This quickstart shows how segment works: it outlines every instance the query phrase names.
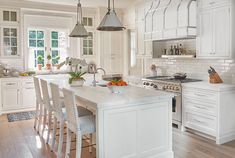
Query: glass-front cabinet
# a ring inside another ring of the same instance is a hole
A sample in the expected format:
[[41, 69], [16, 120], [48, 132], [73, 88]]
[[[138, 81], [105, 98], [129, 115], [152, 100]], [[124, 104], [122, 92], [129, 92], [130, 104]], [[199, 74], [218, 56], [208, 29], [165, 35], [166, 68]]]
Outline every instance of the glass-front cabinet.
[[1, 44], [0, 50], [1, 58], [11, 58], [20, 57], [19, 40], [20, 33], [19, 32], [19, 26], [20, 28], [19, 21], [19, 11], [15, 10], [11, 10], [3, 9], [1, 10], [0, 26], [0, 30], [1, 30], [0, 34], [1, 40], [0, 38], [1, 43], [0, 46]]
[[3, 57], [18, 57], [19, 55], [19, 50], [18, 46], [19, 41], [18, 37], [19, 31], [18, 27], [3, 27], [2, 30], [3, 45], [2, 46], [3, 51], [2, 54]]

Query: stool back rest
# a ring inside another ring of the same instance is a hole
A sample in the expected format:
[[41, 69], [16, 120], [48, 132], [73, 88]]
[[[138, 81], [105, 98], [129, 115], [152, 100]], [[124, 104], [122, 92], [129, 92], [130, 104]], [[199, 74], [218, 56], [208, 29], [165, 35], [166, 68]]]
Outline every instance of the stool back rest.
[[47, 81], [46, 81], [42, 79], [41, 80], [41, 85], [43, 100], [44, 103], [47, 108], [52, 108], [50, 102], [50, 98], [49, 94]]
[[65, 89], [63, 89], [64, 99], [65, 106], [66, 110], [66, 115], [67, 119], [66, 117], [68, 123], [68, 127], [72, 127], [78, 129], [80, 127], [79, 122], [79, 118], [76, 104], [75, 103], [75, 96], [73, 92], [69, 90]]
[[37, 102], [41, 103], [42, 101], [42, 95], [40, 87], [39, 79], [37, 77], [33, 77], [35, 89], [36, 97]]
[[51, 92], [52, 100], [53, 103], [52, 106], [56, 112], [62, 116], [63, 114], [62, 108], [63, 108], [61, 103], [60, 100], [60, 90], [58, 85], [53, 83], [50, 83]]

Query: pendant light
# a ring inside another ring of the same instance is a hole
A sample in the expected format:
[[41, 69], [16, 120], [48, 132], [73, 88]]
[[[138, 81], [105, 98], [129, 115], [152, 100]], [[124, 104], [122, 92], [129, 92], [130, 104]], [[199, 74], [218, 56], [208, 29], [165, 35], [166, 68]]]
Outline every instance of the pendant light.
[[108, 0], [108, 11], [101, 22], [97, 29], [97, 30], [102, 31], [121, 31], [125, 29], [126, 29], [122, 24], [119, 19], [115, 11], [114, 4], [114, 0], [113, 1], [113, 7], [111, 10], [110, 4], [110, 0]]
[[88, 33], [83, 24], [82, 9], [81, 5], [80, 0], [78, 0], [77, 9], [77, 22], [74, 28], [70, 34], [69, 37], [71, 37], [84, 38], [89, 36]]

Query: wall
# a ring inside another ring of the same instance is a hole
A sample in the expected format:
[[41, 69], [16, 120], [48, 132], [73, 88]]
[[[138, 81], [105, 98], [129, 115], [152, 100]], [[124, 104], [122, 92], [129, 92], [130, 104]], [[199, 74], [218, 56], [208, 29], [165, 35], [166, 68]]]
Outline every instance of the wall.
[[194, 78], [202, 79], [204, 80], [208, 80], [208, 74], [207, 72], [210, 66], [214, 67], [216, 70], [221, 76], [225, 83], [234, 83], [235, 85], [235, 61], [233, 60], [216, 60], [188, 59], [177, 59], [179, 60], [173, 59], [145, 59], [146, 65], [145, 70], [145, 74], [147, 75], [151, 75], [150, 67], [152, 63], [160, 67], [158, 70], [159, 70], [159, 75], [161, 74], [166, 75], [164, 74], [171, 75], [177, 72], [182, 72], [187, 73], [188, 76]]

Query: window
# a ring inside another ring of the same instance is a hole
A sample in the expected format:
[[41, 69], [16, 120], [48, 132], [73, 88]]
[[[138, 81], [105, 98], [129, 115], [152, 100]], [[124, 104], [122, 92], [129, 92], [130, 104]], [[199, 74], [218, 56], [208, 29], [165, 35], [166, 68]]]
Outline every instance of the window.
[[[68, 44], [67, 35], [66, 31], [49, 30], [29, 29], [28, 32], [28, 37], [29, 57], [29, 68], [36, 68], [38, 64], [42, 64], [44, 68], [47, 61], [47, 55], [51, 55], [52, 59], [52, 61], [51, 59], [52, 65], [58, 64], [60, 61], [64, 60], [67, 56], [67, 50]], [[42, 60], [38, 61], [38, 56], [42, 56]]]
[[84, 26], [92, 27], [93, 25], [93, 18], [87, 17], [83, 17], [83, 22]]
[[3, 21], [9, 21], [16, 22], [17, 20], [17, 12], [15, 11], [3, 11]]
[[17, 28], [5, 27], [3, 29], [3, 48], [4, 56], [14, 56], [18, 55], [18, 37]]
[[89, 36], [88, 37], [83, 39], [83, 55], [93, 55], [93, 32], [88, 32]]

